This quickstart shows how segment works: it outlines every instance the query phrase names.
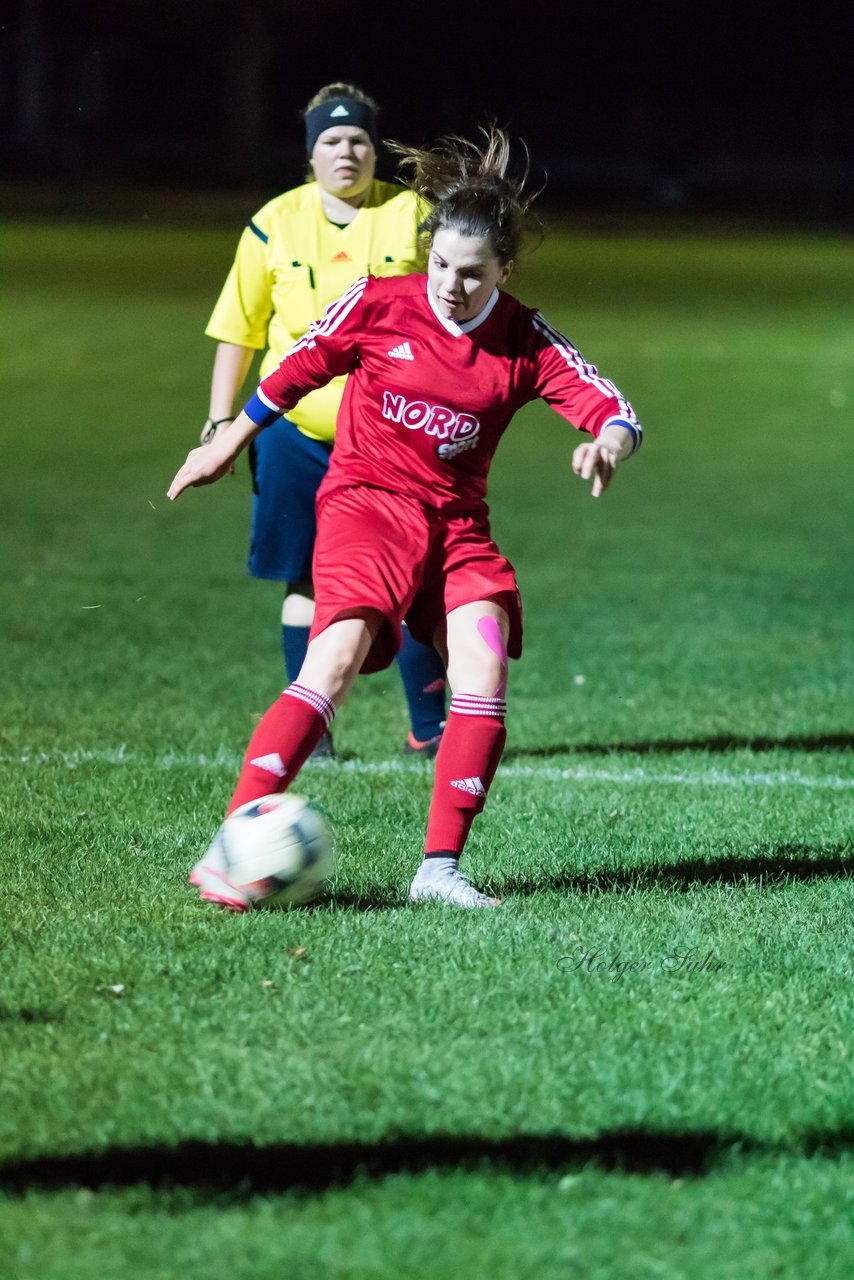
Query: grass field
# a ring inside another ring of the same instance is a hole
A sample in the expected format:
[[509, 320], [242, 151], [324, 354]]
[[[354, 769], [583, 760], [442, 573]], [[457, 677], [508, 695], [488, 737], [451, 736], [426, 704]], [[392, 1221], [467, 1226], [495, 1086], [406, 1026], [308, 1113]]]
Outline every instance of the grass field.
[[0, 1021], [0, 1275], [22, 1280], [201, 1277], [569, 1277], [645, 1280], [843, 1279], [854, 1267], [852, 1108], [851, 421], [854, 246], [831, 238], [696, 229], [677, 236], [556, 228], [527, 264], [517, 287], [630, 394], [648, 430], [644, 449], [598, 503], [569, 474], [570, 435], [544, 405], [521, 413], [497, 456], [491, 488], [496, 538], [517, 567], [526, 608], [526, 654], [510, 675], [507, 753], [466, 862], [475, 879], [507, 900], [502, 911], [470, 914], [405, 904], [430, 790], [430, 767], [399, 755], [407, 723], [394, 671], [362, 681], [336, 724], [340, 762], [307, 767], [298, 786], [330, 816], [342, 859], [330, 897], [312, 909], [235, 917], [200, 904], [185, 875], [219, 820], [250, 728], [281, 685], [276, 585], [246, 579], [247, 475], [169, 505], [164, 490], [205, 416], [211, 345], [200, 333], [231, 254], [233, 230], [139, 224], [1, 226], [2, 555]]

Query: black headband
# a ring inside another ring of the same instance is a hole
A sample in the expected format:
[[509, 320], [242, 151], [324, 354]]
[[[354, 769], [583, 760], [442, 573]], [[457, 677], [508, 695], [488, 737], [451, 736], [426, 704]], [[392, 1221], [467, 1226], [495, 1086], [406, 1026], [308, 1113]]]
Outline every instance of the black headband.
[[325, 130], [340, 125], [354, 126], [363, 129], [369, 136], [375, 148], [378, 149], [378, 141], [376, 113], [372, 107], [362, 102], [348, 98], [331, 98], [310, 109], [305, 115], [307, 155], [310, 157], [319, 136]]

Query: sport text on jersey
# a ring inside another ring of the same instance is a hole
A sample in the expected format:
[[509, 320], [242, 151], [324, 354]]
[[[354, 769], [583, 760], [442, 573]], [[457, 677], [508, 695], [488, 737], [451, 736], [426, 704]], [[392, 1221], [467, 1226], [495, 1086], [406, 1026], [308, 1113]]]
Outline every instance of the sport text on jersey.
[[384, 390], [382, 410], [383, 417], [393, 422], [402, 424], [409, 430], [423, 430], [426, 435], [435, 437], [441, 441], [436, 450], [438, 457], [448, 459], [475, 447], [480, 430], [480, 422], [475, 416], [462, 412], [458, 413], [446, 406], [431, 404], [423, 400], [407, 401], [404, 396]]

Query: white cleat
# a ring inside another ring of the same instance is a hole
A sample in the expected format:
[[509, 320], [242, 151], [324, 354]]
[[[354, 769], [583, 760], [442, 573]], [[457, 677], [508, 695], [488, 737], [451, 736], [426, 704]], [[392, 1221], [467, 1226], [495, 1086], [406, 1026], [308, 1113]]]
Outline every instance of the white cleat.
[[[500, 899], [483, 894], [468, 882], [455, 866], [432, 870], [428, 859], [419, 869], [410, 886], [409, 897], [412, 902], [431, 900], [440, 901], [463, 908], [491, 908], [503, 905]], [[429, 871], [424, 871], [425, 865]]]
[[200, 898], [239, 912], [247, 909], [251, 904], [250, 898], [226, 879], [226, 863], [222, 845], [220, 828], [214, 836], [207, 851], [190, 872], [189, 881], [200, 890]]

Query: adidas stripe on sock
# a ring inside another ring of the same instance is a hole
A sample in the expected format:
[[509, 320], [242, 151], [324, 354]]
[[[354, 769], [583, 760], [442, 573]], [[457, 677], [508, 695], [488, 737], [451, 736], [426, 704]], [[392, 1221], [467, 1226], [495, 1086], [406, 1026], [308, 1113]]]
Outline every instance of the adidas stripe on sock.
[[268, 794], [285, 790], [293, 781], [302, 766], [334, 719], [335, 706], [327, 696], [304, 685], [291, 684], [267, 711], [253, 733], [243, 761], [240, 777], [228, 808], [229, 813], [244, 804]]
[[433, 793], [428, 820], [425, 853], [443, 851], [448, 855], [460, 856], [474, 818], [483, 809], [488, 791], [502, 754], [506, 737], [504, 722], [506, 703], [505, 698], [455, 694], [451, 700], [449, 714], [436, 761]]

